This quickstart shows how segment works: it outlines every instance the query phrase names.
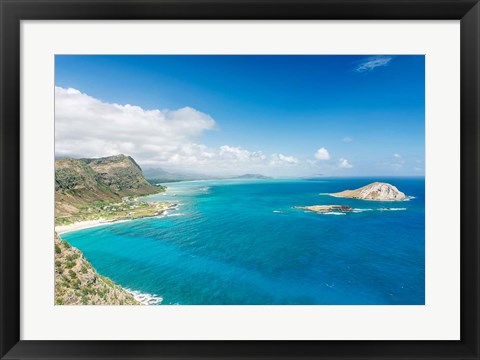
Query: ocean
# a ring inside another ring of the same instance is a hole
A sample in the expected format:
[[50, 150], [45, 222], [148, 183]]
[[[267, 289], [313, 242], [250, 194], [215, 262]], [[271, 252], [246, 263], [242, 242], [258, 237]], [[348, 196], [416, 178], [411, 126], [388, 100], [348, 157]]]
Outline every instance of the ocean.
[[[167, 184], [167, 193], [145, 197], [141, 201], [169, 201], [179, 204], [178, 209], [171, 211], [164, 217], [141, 219], [65, 233], [60, 236], [82, 251], [99, 273], [108, 277], [121, 286], [156, 300], [152, 302], [162, 305], [415, 305], [425, 304], [425, 178], [342, 178], [338, 179], [226, 180], [192, 181]], [[328, 193], [357, 188], [375, 181], [389, 182], [414, 199], [398, 202], [380, 202], [330, 197]], [[349, 213], [318, 214], [292, 208], [296, 206], [345, 204], [356, 210]]]

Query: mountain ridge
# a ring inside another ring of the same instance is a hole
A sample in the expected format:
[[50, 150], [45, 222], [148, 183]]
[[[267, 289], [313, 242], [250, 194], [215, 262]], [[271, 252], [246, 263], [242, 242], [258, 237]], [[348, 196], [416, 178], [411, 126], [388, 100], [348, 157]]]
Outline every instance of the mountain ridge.
[[160, 192], [165, 188], [152, 185], [145, 178], [141, 168], [132, 157], [121, 154], [113, 156], [98, 158], [64, 158], [55, 160], [55, 208], [56, 220], [63, 218], [72, 217], [75, 221], [75, 215], [83, 210], [92, 206], [121, 201], [123, 197], [148, 195]]

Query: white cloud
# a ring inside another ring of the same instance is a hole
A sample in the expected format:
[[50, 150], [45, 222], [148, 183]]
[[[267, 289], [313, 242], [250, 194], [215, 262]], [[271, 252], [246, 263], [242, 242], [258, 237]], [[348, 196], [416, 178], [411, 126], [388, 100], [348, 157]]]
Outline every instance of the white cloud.
[[272, 154], [270, 158], [270, 165], [274, 166], [283, 165], [296, 165], [300, 162], [299, 161], [298, 159], [292, 156], [288, 156], [281, 154]]
[[267, 157], [260, 151], [251, 152], [243, 148], [226, 145], [221, 146], [218, 148], [211, 148], [201, 144], [190, 143], [192, 144], [186, 144], [180, 147], [173, 153], [168, 156], [165, 161], [158, 163], [154, 163], [151, 165], [170, 166], [176, 168], [191, 169], [195, 168], [202, 169], [209, 172], [217, 172], [217, 170], [225, 171], [230, 170], [241, 169], [245, 166], [250, 166], [265, 165], [267, 162]]
[[341, 140], [344, 142], [351, 142], [354, 140], [352, 138], [347, 136], [348, 137], [345, 137]]
[[217, 128], [216, 122], [209, 115], [189, 107], [176, 110], [145, 110], [138, 106], [107, 103], [94, 98], [75, 89], [55, 88], [55, 156], [90, 157], [100, 157], [123, 153], [131, 156], [143, 167], [163, 167], [174, 170], [193, 171], [215, 174], [236, 174], [257, 169], [261, 171], [268, 167], [275, 169], [288, 168], [301, 163], [296, 157], [279, 153], [268, 156], [261, 151], [251, 151], [238, 146], [225, 145], [218, 147], [210, 147], [200, 143], [201, 134]]
[[262, 161], [266, 159], [266, 156], [260, 151], [251, 152], [240, 147], [235, 147], [224, 145], [220, 147], [218, 155], [224, 159], [229, 159], [235, 161]]
[[165, 160], [171, 154], [177, 151], [183, 146], [192, 142], [204, 132], [216, 128], [216, 123], [209, 115], [188, 107], [175, 110], [145, 110], [137, 106], [106, 103], [73, 89], [55, 88], [55, 131], [56, 141], [55, 146], [56, 154], [60, 156], [73, 156], [78, 155], [87, 157], [106, 156], [121, 153], [128, 153], [140, 161], [153, 158]]
[[397, 153], [396, 152], [393, 156], [398, 159], [401, 159], [401, 155], [400, 155]]
[[338, 167], [341, 168], [351, 168], [354, 166], [350, 164], [347, 159], [343, 158], [342, 157], [339, 161], [339, 163]]
[[374, 56], [368, 58], [364, 61], [359, 64], [356, 69], [357, 72], [364, 72], [371, 71], [378, 67], [387, 66], [393, 58], [389, 56]]
[[316, 159], [321, 160], [328, 160], [330, 159], [330, 155], [327, 149], [323, 147], [319, 149], [318, 149], [314, 155]]

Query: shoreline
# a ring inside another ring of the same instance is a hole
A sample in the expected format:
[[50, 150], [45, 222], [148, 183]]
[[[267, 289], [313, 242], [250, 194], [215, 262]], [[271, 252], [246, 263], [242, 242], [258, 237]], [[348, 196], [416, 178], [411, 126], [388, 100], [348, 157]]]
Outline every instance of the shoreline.
[[[178, 204], [174, 204], [174, 205], [164, 210], [159, 214], [131, 219], [108, 220], [101, 218], [101, 219], [81, 221], [66, 225], [56, 226], [55, 231], [61, 241], [66, 241], [60, 236], [63, 234], [84, 229], [102, 226], [106, 226], [124, 222], [147, 218], [164, 217], [168, 215], [168, 210], [177, 209]], [[133, 297], [138, 303], [138, 305], [150, 306], [155, 305], [159, 305], [163, 302], [163, 297], [154, 294], [144, 293], [140, 291], [124, 287], [116, 283], [113, 283], [127, 293], [133, 296]], [[89, 261], [85, 259], [94, 270], [98, 272]], [[74, 248], [76, 249], [83, 254], [80, 249]]]
[[371, 199], [364, 199], [356, 197], [347, 196], [343, 196], [335, 195], [335, 193], [323, 193], [318, 195], [325, 195], [337, 198], [349, 199], [366, 201], [383, 202], [400, 202], [409, 201], [416, 198], [415, 196], [406, 196], [405, 199], [399, 200]]
[[127, 218], [112, 220], [101, 218], [93, 220], [88, 220], [76, 222], [66, 225], [61, 225], [55, 226], [55, 231], [58, 235], [65, 234], [71, 232], [95, 227], [111, 225], [119, 223], [142, 219], [151, 218], [159, 218], [164, 217], [168, 214], [168, 210], [173, 210], [178, 209], [178, 204], [170, 204], [166, 209], [162, 210], [158, 213], [150, 216], [143, 216], [135, 218]]
[[55, 226], [55, 232], [59, 235], [75, 231], [96, 227], [108, 225], [112, 225], [118, 223], [129, 221], [135, 219], [123, 219], [115, 220], [97, 219], [95, 220], [88, 220], [77, 222], [71, 223], [73, 224]]
[[161, 305], [163, 300], [163, 297], [156, 295], [147, 293], [143, 293], [139, 291], [130, 289], [131, 288], [126, 288], [122, 287], [122, 289], [123, 289], [134, 297], [136, 301], [138, 301], [140, 305], [151, 305], [149, 306], [156, 305]]

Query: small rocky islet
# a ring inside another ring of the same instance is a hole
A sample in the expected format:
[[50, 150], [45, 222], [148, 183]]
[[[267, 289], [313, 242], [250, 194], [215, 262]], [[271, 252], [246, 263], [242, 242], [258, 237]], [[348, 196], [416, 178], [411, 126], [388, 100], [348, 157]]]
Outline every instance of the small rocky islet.
[[311, 206], [296, 206], [293, 208], [304, 210], [321, 214], [325, 213], [334, 212], [349, 212], [353, 210], [354, 209], [349, 206], [339, 205], [315, 205]]
[[381, 182], [375, 182], [354, 190], [345, 190], [341, 192], [336, 193], [332, 193], [329, 195], [336, 197], [359, 199], [363, 200], [382, 201], [404, 201], [410, 198], [400, 191], [394, 186], [390, 184]]
[[[402, 201], [407, 200], [410, 198], [400, 191], [394, 186], [390, 184], [381, 182], [375, 182], [354, 190], [345, 190], [341, 192], [328, 194], [331, 195], [329, 196], [374, 201]], [[350, 212], [355, 210], [349, 206], [343, 205], [313, 205], [311, 206], [294, 206], [294, 208], [322, 214], [334, 212]]]

